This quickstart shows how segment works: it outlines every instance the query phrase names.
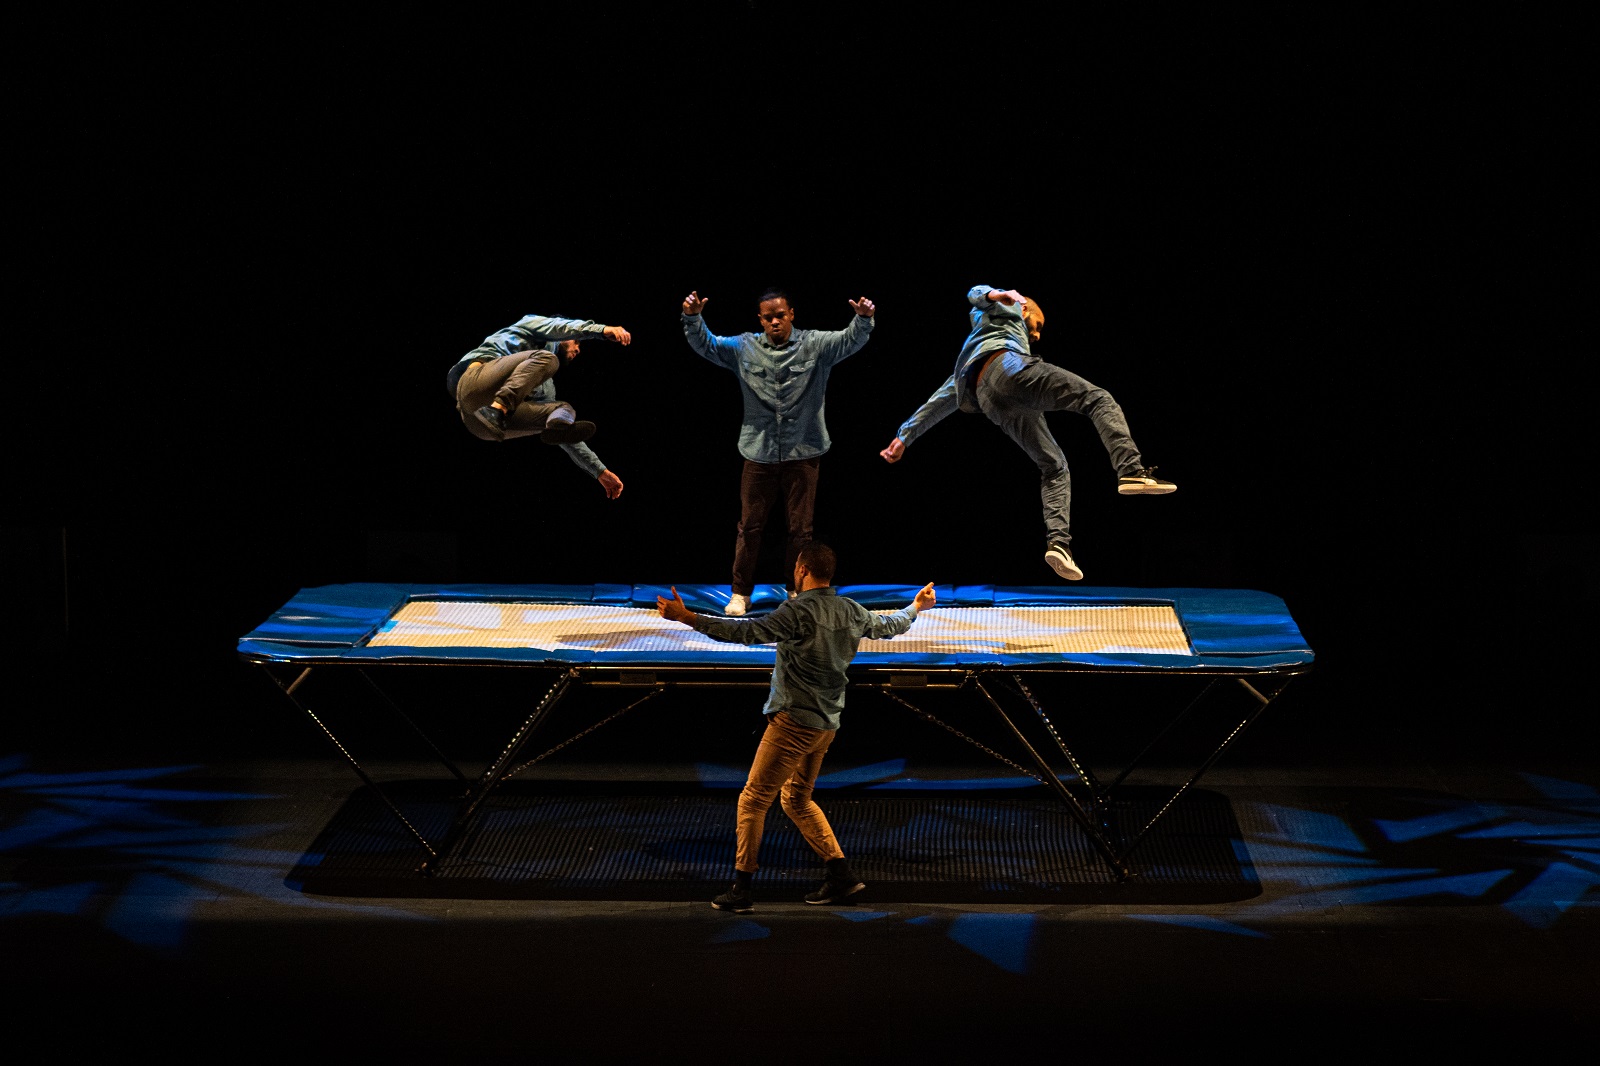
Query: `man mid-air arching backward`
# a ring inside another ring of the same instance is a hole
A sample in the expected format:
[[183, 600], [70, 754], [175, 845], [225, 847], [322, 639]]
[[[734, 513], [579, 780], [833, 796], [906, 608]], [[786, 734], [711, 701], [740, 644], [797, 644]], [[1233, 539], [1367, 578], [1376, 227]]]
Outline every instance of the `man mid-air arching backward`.
[[831, 447], [823, 413], [827, 382], [833, 366], [863, 348], [874, 325], [875, 305], [868, 298], [848, 301], [856, 315], [845, 330], [834, 332], [793, 329], [794, 310], [784, 292], [768, 289], [757, 303], [762, 332], [722, 338], [711, 333], [700, 314], [709, 301], [692, 292], [682, 301], [682, 329], [691, 348], [704, 358], [737, 374], [745, 406], [738, 447], [744, 461], [741, 479], [741, 515], [737, 534], [728, 615], [740, 616], [748, 610], [767, 515], [781, 498], [787, 511], [786, 570], [791, 574], [799, 551], [811, 540], [820, 458]]
[[623, 327], [602, 325], [589, 321], [530, 315], [491, 335], [451, 366], [446, 382], [466, 429], [480, 439], [499, 441], [531, 436], [561, 447], [578, 467], [596, 479], [609, 499], [619, 498], [624, 484], [584, 442], [596, 431], [593, 422], [578, 421], [572, 405], [557, 400], [552, 376], [578, 356], [582, 340], [604, 339], [628, 345], [632, 336]]
[[972, 329], [957, 358], [954, 374], [898, 429], [896, 436], [879, 454], [889, 463], [899, 462], [908, 446], [951, 411], [981, 412], [1004, 431], [1034, 461], [1040, 471], [1044, 522], [1047, 530], [1046, 563], [1064, 580], [1080, 580], [1084, 575], [1072, 558], [1070, 523], [1071, 483], [1067, 459], [1045, 423], [1044, 412], [1066, 410], [1087, 416], [1094, 425], [1118, 475], [1118, 493], [1126, 495], [1172, 493], [1177, 485], [1154, 476], [1155, 467], [1146, 467], [1128, 429], [1124, 414], [1112, 395], [1081, 377], [1032, 355], [1030, 342], [1038, 341], [1045, 318], [1038, 305], [1014, 290], [999, 290], [980, 284], [968, 291]]

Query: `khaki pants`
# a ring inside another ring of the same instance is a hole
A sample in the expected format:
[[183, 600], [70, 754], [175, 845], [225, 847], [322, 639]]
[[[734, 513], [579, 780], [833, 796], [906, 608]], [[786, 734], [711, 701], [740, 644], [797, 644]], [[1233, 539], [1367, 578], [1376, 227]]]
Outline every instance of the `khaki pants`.
[[499, 357], [484, 363], [470, 366], [462, 375], [457, 386], [457, 409], [467, 430], [480, 439], [494, 440], [493, 434], [474, 417], [473, 412], [497, 399], [508, 412], [505, 439], [539, 435], [551, 419], [570, 423], [575, 417], [574, 409], [565, 402], [543, 403], [523, 403], [523, 398], [559, 370], [559, 357], [548, 351], [537, 350]]
[[795, 723], [787, 714], [780, 712], [768, 716], [768, 723], [738, 803], [736, 870], [751, 874], [758, 870], [757, 858], [767, 812], [781, 792], [782, 808], [801, 832], [808, 845], [825, 860], [845, 857], [824, 814], [812, 799], [812, 791], [825, 754], [836, 732], [809, 728]]

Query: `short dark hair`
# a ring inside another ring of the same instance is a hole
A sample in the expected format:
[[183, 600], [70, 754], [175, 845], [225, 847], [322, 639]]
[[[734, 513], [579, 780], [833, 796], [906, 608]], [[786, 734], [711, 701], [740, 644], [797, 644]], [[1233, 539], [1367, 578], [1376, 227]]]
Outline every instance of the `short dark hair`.
[[788, 294], [784, 290], [774, 287], [768, 287], [758, 299], [758, 305], [767, 301], [782, 299], [792, 307]]
[[827, 545], [818, 541], [812, 541], [801, 549], [798, 555], [797, 562], [804, 564], [812, 576], [824, 582], [831, 582], [834, 576], [837, 560], [836, 553]]

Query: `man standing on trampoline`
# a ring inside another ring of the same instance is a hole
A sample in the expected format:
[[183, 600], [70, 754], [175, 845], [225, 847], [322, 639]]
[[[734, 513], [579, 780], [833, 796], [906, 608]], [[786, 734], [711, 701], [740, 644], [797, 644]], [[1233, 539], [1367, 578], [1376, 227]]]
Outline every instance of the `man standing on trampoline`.
[[731, 620], [691, 612], [673, 587], [673, 600], [658, 596], [657, 607], [663, 617], [686, 624], [714, 640], [747, 645], [776, 643], [777, 647], [769, 697], [764, 710], [768, 723], [737, 806], [735, 879], [729, 890], [712, 900], [714, 908], [746, 914], [754, 909], [750, 889], [767, 811], [780, 794], [783, 808], [811, 848], [826, 862], [824, 883], [803, 898], [810, 904], [827, 904], [845, 899], [866, 888], [851, 868], [826, 818], [811, 796], [824, 757], [839, 727], [849, 667], [862, 638], [885, 639], [906, 632], [918, 614], [936, 603], [932, 583], [921, 588], [907, 608], [880, 615], [835, 592], [831, 585], [837, 563], [834, 551], [816, 540], [800, 550], [792, 575], [798, 593], [764, 618]]
[[1080, 377], [1031, 354], [1030, 342], [1038, 342], [1045, 316], [1037, 305], [1015, 290], [997, 290], [981, 284], [968, 291], [972, 329], [959, 354], [954, 373], [899, 429], [895, 438], [879, 454], [889, 463], [899, 462], [910, 444], [957, 408], [966, 413], [982, 412], [1026, 452], [1040, 470], [1043, 512], [1047, 535], [1046, 563], [1064, 580], [1082, 580], [1083, 574], [1072, 558], [1070, 524], [1071, 480], [1066, 458], [1045, 422], [1044, 412], [1066, 410], [1087, 416], [1094, 425], [1118, 475], [1119, 494], [1171, 494], [1177, 485], [1154, 476], [1155, 467], [1146, 467], [1128, 429], [1123, 412], [1111, 394]]
[[743, 616], [749, 608], [765, 523], [778, 498], [784, 500], [787, 516], [786, 569], [792, 570], [799, 551], [811, 540], [820, 458], [831, 446], [824, 419], [825, 392], [832, 366], [863, 348], [873, 328], [875, 307], [870, 299], [849, 300], [855, 316], [845, 330], [834, 332], [793, 329], [794, 312], [785, 293], [769, 289], [757, 303], [762, 332], [722, 338], [711, 333], [700, 315], [708, 300], [693, 292], [682, 301], [682, 324], [688, 344], [698, 355], [737, 374], [743, 395], [744, 415], [738, 446], [744, 462], [741, 480], [741, 515], [737, 532], [728, 615]]
[[544, 443], [560, 445], [578, 467], [597, 479], [609, 499], [619, 498], [624, 484], [584, 442], [596, 431], [593, 422], [577, 420], [572, 405], [557, 400], [552, 377], [580, 354], [580, 341], [601, 338], [628, 345], [632, 335], [620, 326], [603, 326], [592, 321], [530, 315], [491, 335], [451, 366], [446, 382], [466, 429], [480, 439], [498, 441], [537, 435]]

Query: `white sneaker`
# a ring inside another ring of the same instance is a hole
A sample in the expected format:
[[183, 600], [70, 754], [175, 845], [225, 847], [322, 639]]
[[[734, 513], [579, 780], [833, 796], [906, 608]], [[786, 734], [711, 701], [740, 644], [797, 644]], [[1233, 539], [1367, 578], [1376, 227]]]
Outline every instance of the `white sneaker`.
[[733, 594], [724, 610], [725, 615], [732, 616], [744, 616], [748, 611], [750, 604], [750, 598], [744, 595]]
[[1156, 467], [1143, 467], [1135, 473], [1119, 477], [1118, 494], [1168, 494], [1176, 491], [1176, 485], [1172, 482], [1154, 476]]
[[1074, 581], [1083, 579], [1083, 574], [1072, 558], [1069, 551], [1063, 546], [1051, 543], [1044, 557], [1046, 562], [1054, 571], [1057, 575], [1066, 580]]

